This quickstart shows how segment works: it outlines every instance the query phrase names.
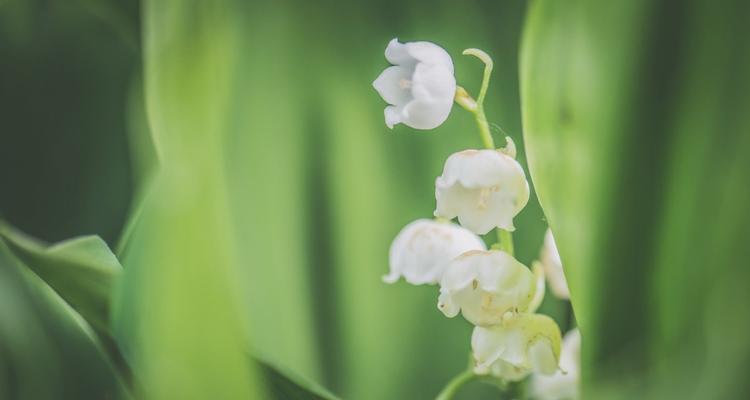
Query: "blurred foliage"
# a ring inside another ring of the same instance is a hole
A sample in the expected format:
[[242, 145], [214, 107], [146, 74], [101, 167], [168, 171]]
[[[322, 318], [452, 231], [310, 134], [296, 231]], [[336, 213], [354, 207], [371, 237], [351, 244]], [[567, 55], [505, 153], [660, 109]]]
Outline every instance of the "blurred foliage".
[[220, 5], [208, 4], [192, 7], [179, 2], [144, 2], [144, 94], [149, 124], [159, 161], [157, 171], [146, 194], [126, 250], [122, 255], [125, 269], [121, 286], [115, 301], [115, 334], [134, 370], [143, 392], [138, 395], [150, 398], [258, 398], [261, 390], [252, 374], [237, 301], [236, 266], [227, 197], [222, 148], [228, 127], [225, 118], [229, 102], [234, 43], [238, 39], [231, 21], [233, 15]]
[[279, 367], [267, 361], [261, 361], [256, 358], [256, 364], [267, 393], [277, 400], [338, 400], [336, 396], [318, 384], [306, 378], [291, 370]]
[[[24, 231], [48, 241], [58, 241], [81, 234], [97, 233], [110, 243], [117, 237], [130, 202], [132, 174], [128, 156], [124, 108], [127, 100], [123, 95], [140, 63], [137, 51], [121, 40], [108, 21], [97, 17], [79, 2], [5, 0], [0, 3], [0, 106], [2, 112], [2, 144], [0, 150], [0, 181], [5, 189], [0, 197], [0, 214]], [[131, 2], [122, 12], [138, 16], [137, 2]]]
[[750, 369], [750, 345], [744, 337], [750, 329], [750, 318], [743, 308], [750, 302], [747, 235], [750, 222], [748, 174], [750, 167], [750, 51], [745, 40], [750, 6], [746, 1], [701, 2], [637, 1], [610, 3], [583, 0], [568, 2], [534, 0], [525, 29], [521, 67], [525, 136], [532, 175], [558, 243], [583, 337], [584, 376], [587, 398], [746, 398], [750, 390], [746, 377]]
[[99, 331], [109, 331], [110, 300], [114, 282], [122, 270], [119, 262], [106, 245], [99, 237], [91, 236], [74, 238], [49, 246], [39, 242], [5, 225], [0, 220], [0, 236], [8, 247], [32, 271], [50, 286], [94, 328]]
[[68, 305], [10, 251], [4, 241], [0, 240], [0, 322], [0, 399], [72, 399], [93, 398], [116, 399], [125, 393], [114, 369], [105, 356], [93, 331]]
[[[0, 188], [0, 212], [10, 223], [48, 242], [93, 233], [103, 238], [121, 259], [125, 274], [115, 299], [115, 334], [127, 359], [137, 369], [144, 393], [156, 398], [251, 397], [263, 386], [274, 392], [283, 370], [317, 381], [345, 399], [432, 398], [448, 379], [464, 368], [471, 328], [464, 320], [447, 320], [436, 310], [437, 288], [382, 284], [391, 239], [407, 222], [433, 214], [435, 181], [447, 156], [458, 149], [481, 146], [470, 115], [457, 108], [447, 123], [431, 132], [384, 128], [383, 103], [369, 84], [387, 64], [382, 53], [389, 39], [435, 41], [453, 54], [459, 83], [473, 93], [478, 89], [482, 67], [459, 52], [468, 47], [482, 48], [495, 57], [495, 71], [486, 106], [497, 144], [508, 134], [518, 145], [521, 164], [526, 165], [520, 118], [518, 54], [527, 1], [488, 1], [237, 1], [76, 1], [8, 0], [0, 2]], [[533, 0], [525, 34], [523, 69], [524, 118], [534, 177], [566, 263], [585, 343], [586, 377], [602, 388], [632, 396], [644, 383], [662, 398], [735, 398], [744, 391], [741, 372], [747, 371], [748, 347], [740, 332], [748, 332], [745, 250], [739, 239], [747, 220], [748, 123], [747, 52], [737, 48], [747, 5], [725, 0], [717, 7], [690, 0], [683, 8], [666, 1], [601, 2]], [[45, 285], [0, 241], [0, 398], [107, 398], [120, 390], [111, 368], [86, 329], [62, 301]], [[536, 258], [547, 225], [535, 195], [516, 221], [516, 254], [527, 265]], [[567, 304], [547, 296], [541, 310], [569, 327]], [[461, 392], [462, 398], [494, 398], [496, 389], [474, 383]], [[249, 352], [271, 362], [257, 367], [245, 356]]]

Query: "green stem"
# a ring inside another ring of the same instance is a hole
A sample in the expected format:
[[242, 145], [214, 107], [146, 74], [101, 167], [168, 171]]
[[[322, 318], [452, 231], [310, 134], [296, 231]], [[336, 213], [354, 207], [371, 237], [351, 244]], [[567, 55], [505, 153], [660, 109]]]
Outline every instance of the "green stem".
[[511, 232], [503, 229], [497, 228], [498, 243], [500, 244], [500, 249], [512, 256], [514, 256], [514, 248], [513, 237]]
[[450, 381], [446, 385], [436, 398], [436, 400], [448, 400], [452, 399], [462, 386], [471, 381], [477, 378], [477, 375], [470, 369], [468, 369], [456, 376]]
[[[484, 110], [483, 104], [487, 93], [493, 67], [493, 62], [490, 56], [482, 50], [471, 48], [463, 51], [463, 55], [471, 55], [480, 59], [485, 65], [482, 82], [479, 94], [476, 101], [461, 101], [465, 99], [457, 98], [456, 101], [463, 107], [474, 114], [475, 120], [478, 126], [481, 139], [485, 148], [494, 150], [496, 148], [492, 137], [487, 119]], [[462, 89], [458, 96], [469, 96]]]
[[478, 126], [481, 139], [485, 148], [494, 150], [496, 148], [490, 130], [488, 122], [486, 118], [483, 105], [477, 101], [477, 106], [474, 112], [475, 120]]
[[[485, 148], [493, 150], [496, 148], [485, 113], [483, 105], [487, 93], [493, 67], [493, 62], [490, 56], [483, 51], [478, 49], [471, 48], [463, 51], [463, 55], [471, 55], [480, 59], [485, 65], [482, 83], [479, 94], [475, 102], [462, 87], [457, 88], [456, 97], [456, 102], [465, 109], [473, 114], [479, 129], [479, 134]], [[498, 228], [497, 231], [499, 248], [512, 256], [514, 255], [514, 248], [512, 234], [511, 232]]]

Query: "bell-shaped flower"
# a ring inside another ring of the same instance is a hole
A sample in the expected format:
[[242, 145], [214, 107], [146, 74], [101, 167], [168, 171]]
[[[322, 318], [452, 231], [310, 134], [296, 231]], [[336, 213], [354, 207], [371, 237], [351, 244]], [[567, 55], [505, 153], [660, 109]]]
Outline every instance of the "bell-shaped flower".
[[544, 243], [540, 255], [540, 260], [543, 266], [549, 285], [550, 289], [556, 297], [564, 299], [569, 299], [570, 295], [561, 260], [554, 238], [550, 229], [548, 229], [545, 235]]
[[472, 351], [475, 364], [474, 372], [480, 375], [491, 374], [506, 380], [513, 381], [522, 379], [531, 372], [547, 375], [552, 375], [559, 370], [558, 362], [560, 357], [561, 337], [560, 331], [556, 323], [546, 315], [521, 313], [523, 314], [510, 314], [499, 324], [489, 327], [475, 327], [471, 338]]
[[560, 360], [560, 368], [561, 370], [550, 376], [534, 375], [531, 382], [531, 392], [534, 398], [540, 400], [574, 400], [579, 398], [580, 363], [581, 337], [579, 329], [575, 329], [568, 332], [563, 339]]
[[432, 129], [442, 124], [447, 118], [452, 108], [456, 87], [453, 63], [449, 54], [442, 48], [431, 42], [417, 42], [399, 43], [397, 39], [392, 39], [385, 50], [385, 57], [393, 65], [385, 69], [372, 84], [388, 105], [385, 109], [385, 122], [390, 129], [399, 122], [416, 129]]
[[440, 294], [437, 307], [448, 317], [455, 317], [460, 311], [466, 320], [477, 326], [490, 326], [502, 321], [506, 312], [526, 311], [534, 298], [536, 287], [536, 279], [532, 272], [510, 255], [502, 251], [492, 250], [490, 251], [470, 251], [459, 256], [449, 263], [440, 282]]
[[419, 219], [409, 224], [401, 230], [392, 243], [389, 256], [390, 266], [390, 273], [382, 278], [387, 283], [393, 283], [403, 276], [406, 281], [414, 285], [427, 284], [435, 284], [439, 282], [446, 267], [452, 259], [470, 250], [486, 250], [485, 244], [476, 234], [451, 222], [441, 222], [425, 219]]
[[464, 150], [450, 156], [445, 163], [442, 175], [436, 179], [436, 205], [435, 216], [451, 219], [457, 216], [461, 225], [478, 234], [485, 234], [496, 227], [509, 231], [514, 231], [513, 219], [527, 204], [529, 197], [529, 186], [524, 172], [520, 164], [513, 158], [498, 150]]

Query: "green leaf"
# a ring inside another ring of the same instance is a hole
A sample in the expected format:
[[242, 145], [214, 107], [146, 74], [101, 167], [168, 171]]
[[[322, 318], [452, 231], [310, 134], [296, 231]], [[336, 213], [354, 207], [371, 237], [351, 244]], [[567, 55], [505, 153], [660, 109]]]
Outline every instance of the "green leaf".
[[[120, 347], [138, 375], [141, 397], [194, 399], [217, 398], [262, 398], [263, 388], [251, 364], [244, 355], [248, 346], [244, 309], [239, 301], [242, 283], [238, 267], [248, 262], [236, 257], [236, 246], [229, 204], [225, 149], [229, 135], [238, 130], [230, 119], [236, 75], [244, 72], [233, 63], [238, 54], [238, 45], [244, 38], [239, 29], [238, 19], [244, 14], [233, 2], [170, 1], [143, 1], [144, 95], [148, 127], [140, 133], [152, 135], [152, 140], [144, 136], [133, 145], [141, 190], [136, 201], [135, 212], [121, 240], [120, 252], [125, 268], [114, 306], [114, 333]], [[155, 154], [156, 163], [152, 178], [151, 161]]]
[[0, 398], [19, 399], [128, 398], [127, 389], [118, 376], [117, 371], [106, 357], [99, 341], [89, 325], [53, 290], [28, 267], [7, 245], [6, 239], [0, 239], [0, 339]]
[[273, 399], [284, 400], [338, 400], [339, 398], [331, 393], [326, 389], [316, 383], [305, 378], [288, 369], [264, 360], [255, 359], [258, 370], [267, 386], [268, 393]]
[[571, 297], [583, 337], [583, 377], [587, 398], [745, 398], [750, 344], [736, 333], [750, 330], [750, 318], [740, 305], [748, 304], [750, 271], [745, 267], [750, 256], [746, 230], [750, 220], [747, 172], [750, 168], [750, 58], [742, 38], [750, 33], [744, 19], [750, 10], [747, 1], [684, 1], [677, 8], [668, 1], [638, 0], [623, 2], [534, 0], [528, 12], [522, 47], [521, 72], [522, 111], [530, 172], [540, 200], [556, 238], [571, 290]]
[[102, 239], [97, 236], [84, 236], [67, 240], [51, 245], [47, 245], [30, 237], [0, 221], [0, 236], [17, 257], [21, 260], [89, 323], [98, 331], [109, 332], [110, 300], [113, 286], [122, 269], [117, 259]]

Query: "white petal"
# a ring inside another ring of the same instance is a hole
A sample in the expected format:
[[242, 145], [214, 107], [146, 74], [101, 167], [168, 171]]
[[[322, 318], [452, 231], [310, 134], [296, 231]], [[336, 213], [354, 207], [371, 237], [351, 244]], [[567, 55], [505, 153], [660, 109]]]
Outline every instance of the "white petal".
[[385, 51], [385, 56], [388, 61], [392, 64], [396, 65], [413, 64], [418, 61], [411, 55], [409, 53], [407, 49], [407, 45], [399, 42], [397, 38], [393, 38], [389, 43]]
[[432, 65], [420, 63], [416, 65], [411, 78], [411, 92], [413, 97], [418, 100], [441, 103], [452, 103], [455, 97], [456, 85], [456, 80], [451, 71], [441, 65]]
[[391, 129], [397, 124], [402, 122], [402, 113], [403, 107], [390, 105], [384, 109], [384, 114], [386, 126]]
[[460, 308], [453, 300], [451, 296], [447, 293], [444, 293], [441, 289], [441, 293], [438, 300], [438, 308], [447, 318], [452, 318], [459, 314]]
[[400, 66], [392, 66], [385, 69], [376, 79], [373, 83], [373, 86], [376, 90], [386, 102], [392, 105], [405, 105], [411, 100], [412, 96], [410, 88], [403, 82], [410, 82], [412, 78], [413, 70], [409, 68]]
[[412, 57], [422, 63], [434, 65], [440, 65], [444, 67], [453, 75], [454, 69], [452, 60], [449, 54], [442, 47], [430, 42], [420, 41], [418, 42], [410, 42], [405, 44], [408, 53]]
[[424, 219], [420, 219], [409, 224], [401, 230], [394, 240], [389, 253], [391, 273], [382, 279], [391, 284], [401, 276], [408, 282], [416, 285], [425, 284], [434, 284], [439, 282], [448, 263], [456, 257], [470, 250], [486, 250], [485, 244], [480, 238], [470, 231], [450, 222], [440, 222]]
[[452, 102], [442, 102], [420, 101], [414, 100], [406, 105], [402, 114], [403, 119], [403, 123], [415, 129], [419, 129], [424, 130], [433, 129], [442, 124], [448, 117], [452, 108]]
[[496, 199], [497, 195], [490, 192], [490, 194], [482, 193], [481, 189], [474, 189], [472, 190], [476, 195], [476, 200], [461, 204], [462, 211], [459, 213], [458, 218], [461, 224], [471, 230], [479, 234], [485, 234], [496, 227], [511, 231], [515, 230], [511, 219], [515, 214], [511, 204], [501, 199]]
[[391, 284], [396, 282], [401, 276], [401, 272], [396, 270], [391, 270], [390, 273], [382, 277], [383, 282], [386, 283]]
[[475, 201], [476, 193], [472, 190], [466, 189], [462, 187], [453, 188], [453, 184], [447, 184], [442, 176], [436, 179], [435, 185], [436, 209], [433, 216], [445, 218], [450, 220], [456, 217], [462, 209], [461, 205], [470, 202]]
[[561, 259], [553, 236], [549, 228], [545, 235], [544, 244], [540, 256], [541, 263], [544, 267], [550, 289], [556, 297], [564, 299], [570, 299], [570, 294], [567, 282], [565, 277]]
[[472, 334], [471, 342], [472, 352], [475, 363], [475, 371], [479, 374], [485, 374], [489, 372], [492, 365], [502, 356], [506, 349], [506, 343], [503, 342], [505, 331], [499, 331], [481, 327], [475, 327]]

